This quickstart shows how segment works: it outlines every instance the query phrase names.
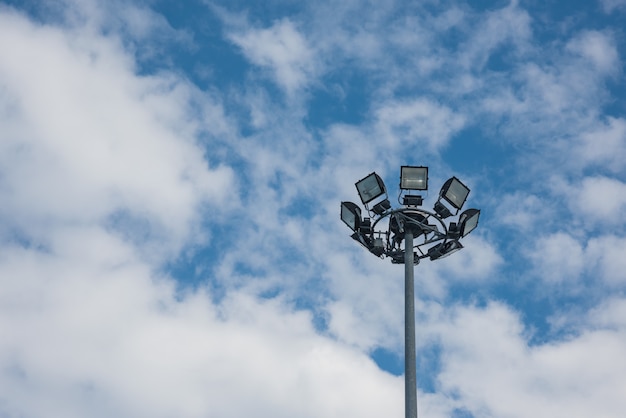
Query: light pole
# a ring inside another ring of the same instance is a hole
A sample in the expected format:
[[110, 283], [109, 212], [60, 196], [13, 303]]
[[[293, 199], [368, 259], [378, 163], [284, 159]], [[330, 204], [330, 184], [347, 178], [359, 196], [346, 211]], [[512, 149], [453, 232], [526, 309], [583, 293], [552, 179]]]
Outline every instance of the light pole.
[[[414, 265], [424, 258], [435, 260], [446, 257], [463, 248], [459, 240], [467, 235], [477, 227], [480, 214], [479, 209], [468, 209], [461, 213], [456, 221], [446, 225], [444, 219], [457, 215], [464, 204], [470, 191], [458, 178], [453, 177], [446, 181], [440, 191], [432, 212], [422, 209], [423, 198], [419, 195], [409, 193], [413, 190], [427, 190], [428, 182], [428, 168], [421, 166], [401, 166], [400, 191], [397, 202], [402, 206], [396, 210], [391, 207], [383, 180], [374, 172], [354, 184], [369, 217], [361, 217], [361, 209], [357, 204], [345, 201], [341, 203], [341, 218], [353, 232], [352, 237], [373, 254], [381, 258], [390, 257], [393, 264], [405, 264], [405, 418], [417, 418], [414, 284]], [[383, 225], [382, 220], [387, 220], [387, 227], [381, 230], [375, 230], [378, 225]], [[400, 246], [404, 240], [404, 249]]]

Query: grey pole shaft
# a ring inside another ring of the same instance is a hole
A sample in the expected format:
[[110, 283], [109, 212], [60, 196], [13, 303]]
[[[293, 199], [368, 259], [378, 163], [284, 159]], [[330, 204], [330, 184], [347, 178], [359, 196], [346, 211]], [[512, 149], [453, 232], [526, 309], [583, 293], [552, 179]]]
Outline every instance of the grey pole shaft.
[[413, 240], [413, 231], [408, 228], [405, 232], [405, 418], [417, 418], [416, 368], [415, 326], [414, 286], [414, 263]]

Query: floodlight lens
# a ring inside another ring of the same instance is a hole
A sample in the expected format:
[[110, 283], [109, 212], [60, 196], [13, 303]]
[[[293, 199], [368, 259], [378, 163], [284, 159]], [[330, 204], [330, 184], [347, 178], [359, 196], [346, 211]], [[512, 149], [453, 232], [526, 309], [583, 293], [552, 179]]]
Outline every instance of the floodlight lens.
[[463, 245], [459, 242], [455, 240], [442, 243], [437, 245], [428, 250], [428, 255], [431, 260], [435, 260], [437, 259], [444, 258], [462, 249]]
[[359, 228], [361, 220], [360, 217], [361, 211], [359, 207], [355, 204], [351, 202], [341, 202], [341, 218], [344, 223], [354, 231], [355, 231]]
[[407, 190], [427, 190], [428, 174], [428, 167], [401, 166], [401, 177], [400, 188]]
[[474, 209], [468, 209], [462, 214], [460, 218], [461, 226], [461, 236], [464, 237], [474, 230], [478, 225], [480, 210]]
[[391, 205], [388, 199], [385, 199], [374, 206], [372, 210], [378, 215], [381, 215], [386, 211], [391, 208]]
[[372, 173], [363, 179], [356, 183], [356, 187], [363, 204], [366, 204], [371, 201], [382, 195], [386, 192], [382, 179], [375, 173]]
[[470, 191], [462, 182], [455, 177], [447, 180], [442, 189], [442, 196], [453, 206], [457, 209], [460, 209], [463, 205]]

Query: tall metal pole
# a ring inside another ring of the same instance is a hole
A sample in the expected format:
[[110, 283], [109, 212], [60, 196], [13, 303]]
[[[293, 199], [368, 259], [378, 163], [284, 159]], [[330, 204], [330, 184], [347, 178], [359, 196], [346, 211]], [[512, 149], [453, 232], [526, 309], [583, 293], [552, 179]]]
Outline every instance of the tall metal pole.
[[410, 227], [407, 227], [405, 233], [405, 336], [405, 418], [417, 418], [416, 370], [415, 326], [414, 286], [414, 263], [413, 240], [413, 232]]

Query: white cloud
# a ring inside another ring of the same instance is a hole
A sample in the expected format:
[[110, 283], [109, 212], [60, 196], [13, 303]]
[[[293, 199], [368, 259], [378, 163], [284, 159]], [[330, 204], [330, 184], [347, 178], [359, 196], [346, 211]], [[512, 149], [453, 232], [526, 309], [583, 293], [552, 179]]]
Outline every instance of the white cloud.
[[602, 32], [594, 31], [587, 31], [578, 35], [578, 37], [569, 42], [566, 48], [574, 53], [579, 54], [586, 59], [595, 67], [598, 72], [606, 74], [614, 74], [619, 71], [619, 57], [614, 40]]
[[[512, 69], [481, 76], [482, 88], [477, 91], [478, 107], [472, 100], [467, 111], [471, 114], [478, 109], [484, 111], [487, 118], [494, 118], [498, 131], [504, 133], [507, 137], [533, 149], [541, 149], [541, 153], [553, 153], [551, 164], [557, 159], [565, 167], [570, 167], [571, 160], [565, 157], [572, 152], [572, 144], [583, 133], [603, 130], [600, 116], [604, 106], [610, 105], [610, 95], [607, 81], [611, 83], [620, 72], [620, 59], [615, 41], [609, 32], [587, 31], [573, 32], [570, 37], [558, 42], [537, 44], [529, 41], [511, 52], [520, 55], [508, 58]], [[535, 170], [543, 159], [534, 159], [532, 165]], [[592, 151], [592, 155], [604, 153], [597, 148]]]
[[484, 67], [492, 54], [496, 53], [498, 48], [508, 47], [508, 43], [523, 51], [527, 47], [527, 43], [532, 39], [531, 19], [528, 13], [519, 7], [517, 1], [511, 1], [508, 6], [487, 13], [476, 22], [477, 26], [467, 41], [463, 43], [460, 55], [460, 64], [468, 68], [476, 68], [480, 69]]
[[386, 141], [385, 145], [395, 150], [400, 143], [407, 141], [419, 141], [424, 143], [432, 150], [440, 148], [446, 144], [453, 135], [463, 128], [465, 121], [464, 117], [446, 106], [438, 104], [426, 99], [417, 99], [410, 101], [402, 102], [396, 101], [385, 103], [376, 110], [377, 127], [381, 134], [382, 138]]
[[524, 88], [520, 91], [523, 104], [523, 112], [532, 115], [540, 113], [547, 115], [570, 115], [583, 119], [577, 124], [568, 128], [562, 120], [552, 121], [539, 118], [540, 124], [547, 124], [546, 128], [551, 128], [550, 133], [554, 129], [554, 125], [565, 128], [565, 132], [570, 132], [573, 127], [586, 124], [585, 113], [590, 109], [586, 109], [589, 98], [595, 95], [598, 87], [594, 80], [593, 74], [588, 73], [586, 68], [577, 64], [573, 65], [565, 59], [561, 59], [556, 66], [542, 65], [532, 62], [525, 65], [519, 71], [518, 76], [524, 84]]
[[440, 393], [455, 394], [468, 410], [476, 416], [541, 417], [567, 416], [576, 417], [598, 416], [607, 417], [619, 417], [626, 406], [623, 396], [623, 376], [626, 371], [626, 362], [620, 353], [625, 349], [624, 330], [600, 329], [590, 329], [571, 339], [537, 346], [529, 346], [519, 317], [503, 305], [492, 303], [483, 308], [458, 308], [450, 312], [449, 317], [434, 325], [443, 345], [442, 370], [438, 381]]
[[609, 117], [605, 122], [601, 122], [580, 134], [575, 142], [573, 153], [575, 157], [572, 162], [577, 165], [608, 168], [612, 173], [619, 173], [623, 172], [625, 168], [623, 163], [626, 159], [626, 120], [619, 118], [615, 118]]
[[565, 284], [569, 292], [575, 293], [579, 291], [583, 274], [587, 274], [595, 285], [602, 283], [608, 288], [621, 286], [626, 283], [626, 279], [623, 272], [626, 265], [623, 255], [626, 248], [626, 239], [615, 235], [604, 235], [584, 241], [562, 232], [558, 232], [538, 239], [534, 247], [528, 250], [526, 255], [530, 258], [536, 273], [548, 284]]
[[462, 241], [464, 246], [463, 250], [451, 256], [436, 262], [436, 269], [441, 271], [441, 275], [446, 280], [462, 282], [481, 282], [493, 280], [496, 269], [501, 266], [504, 260], [492, 243], [488, 242], [480, 236], [469, 236]]
[[498, 203], [496, 221], [515, 228], [522, 231], [533, 231], [538, 219], [552, 219], [554, 215], [551, 206], [551, 202], [536, 194], [531, 194], [517, 191], [511, 194], [503, 196]]
[[563, 191], [569, 200], [568, 204], [575, 216], [587, 225], [619, 225], [623, 224], [622, 215], [626, 209], [626, 184], [616, 179], [598, 176], [584, 178], [580, 183], [570, 185], [568, 190]]
[[329, 314], [328, 330], [340, 340], [366, 351], [370, 351], [378, 346], [396, 348], [401, 346], [402, 337], [401, 328], [393, 325], [401, 323], [403, 312], [403, 279], [404, 275], [402, 266], [392, 265], [388, 261], [375, 258], [364, 249], [357, 247], [353, 259], [347, 257], [348, 249], [339, 253], [327, 256], [329, 290], [336, 299], [328, 303], [325, 307]]
[[[226, 22], [231, 38], [251, 63], [265, 70], [291, 97], [287, 107], [252, 76], [220, 93], [233, 108], [249, 110], [251, 122], [231, 127], [216, 98], [171, 72], [137, 76], [141, 42], [175, 36], [168, 24], [155, 13], [117, 1], [112, 7], [92, 0], [66, 3], [78, 8], [71, 28], [35, 24], [5, 8], [0, 13], [0, 135], [0, 327], [5, 334], [0, 344], [0, 415], [157, 417], [232, 416], [389, 416], [402, 414], [402, 380], [379, 370], [365, 353], [378, 345], [399, 353], [402, 342], [403, 268], [375, 258], [351, 241], [337, 217], [339, 201], [356, 198], [354, 181], [374, 170], [386, 178], [396, 178], [397, 162], [427, 161], [433, 166], [445, 166], [440, 151], [467, 126], [493, 116], [502, 142], [525, 141], [514, 161], [533, 157], [533, 166], [510, 167], [527, 185], [549, 180], [541, 195], [507, 190], [501, 222], [538, 239], [526, 241], [532, 266], [504, 265], [500, 249], [489, 240], [499, 233], [495, 220], [484, 235], [469, 236], [465, 250], [445, 260], [417, 267], [419, 326], [426, 342], [441, 344], [442, 356], [431, 375], [437, 394], [420, 394], [420, 410], [433, 417], [453, 416], [455, 407], [483, 416], [620, 416], [623, 410], [624, 343], [621, 299], [598, 306], [588, 319], [584, 311], [571, 339], [530, 346], [523, 321], [502, 304], [488, 302], [485, 308], [438, 305], [425, 300], [448, 300], [446, 285], [461, 284], [492, 298], [494, 272], [501, 266], [523, 276], [532, 268], [552, 284], [580, 284], [585, 274], [597, 276], [593, 294], [622, 289], [625, 243], [615, 230], [624, 207], [622, 180], [592, 174], [580, 180], [569, 180], [570, 167], [553, 162], [546, 139], [567, 138], [561, 158], [622, 174], [624, 121], [599, 117], [606, 77], [615, 72], [614, 40], [604, 33], [584, 32], [548, 46], [534, 42], [532, 16], [515, 3], [487, 14], [432, 4], [435, 12], [360, 1], [311, 6], [307, 12], [324, 8], [316, 24], [284, 14], [262, 29]], [[307, 126], [305, 101], [320, 76], [346, 70], [362, 84], [337, 76], [343, 105], [355, 86], [367, 89], [364, 122], [343, 123], [332, 119], [326, 127]], [[222, 292], [179, 290], [183, 286], [160, 272], [160, 266], [187, 244], [210, 235], [219, 254], [205, 254], [213, 277], [203, 277]], [[554, 198], [564, 198], [576, 221], [573, 230], [550, 234], [536, 219], [553, 226], [559, 221]], [[486, 64], [502, 51], [511, 67], [494, 76]], [[324, 336], [313, 328], [311, 312], [293, 307], [310, 304], [325, 323]], [[213, 162], [229, 153], [238, 169], [206, 164], [205, 152]], [[223, 221], [218, 232], [200, 227], [199, 219]], [[589, 238], [589, 227], [611, 227], [612, 234]], [[545, 59], [544, 46], [551, 53], [566, 44], [570, 47]], [[565, 181], [549, 185], [558, 170]], [[204, 149], [197, 138], [208, 134]]]
[[626, 257], [623, 256], [626, 254], [626, 238], [609, 235], [596, 238], [590, 240], [587, 247], [587, 253], [590, 264], [589, 270], [597, 274], [610, 286], [618, 286], [626, 284]]
[[[19, 226], [29, 234], [23, 247], [4, 241], [0, 258], [1, 301], [0, 320], [5, 337], [0, 345], [0, 406], [10, 415], [79, 417], [88, 416], [176, 417], [214, 416], [331, 417], [354, 413], [367, 417], [401, 413], [402, 381], [379, 370], [364, 353], [315, 334], [308, 313], [294, 313], [290, 307], [233, 293], [218, 308], [211, 303], [211, 295], [200, 292], [175, 299], [174, 282], [153, 272], [163, 258], [146, 256], [146, 241], [134, 242], [146, 231], [161, 231], [152, 244], [164, 246], [174, 253], [195, 233], [198, 207], [205, 202], [216, 216], [237, 193], [230, 168], [209, 168], [194, 137], [202, 128], [197, 116], [209, 117], [201, 123], [227, 125], [214, 102], [206, 103], [200, 116], [190, 110], [191, 105], [203, 104], [191, 86], [171, 75], [136, 77], [132, 60], [116, 42], [76, 30], [71, 35], [53, 27], [39, 28], [18, 15], [0, 15], [4, 59], [0, 65], [2, 89], [2, 219], [4, 232]], [[278, 163], [267, 150], [268, 179]], [[260, 213], [260, 221], [273, 218]], [[301, 229], [291, 228], [296, 238]]]
[[285, 89], [287, 93], [292, 94], [299, 90], [308, 86], [312, 81], [318, 70], [315, 59], [315, 53], [308, 44], [306, 39], [298, 30], [293, 22], [288, 19], [284, 19], [274, 23], [271, 27], [264, 29], [247, 29], [235, 32], [230, 34], [231, 40], [242, 49], [245, 56], [253, 63], [261, 67], [268, 68], [271, 72], [275, 82]]
[[554, 284], [560, 284], [565, 282], [566, 286], [574, 287], [583, 271], [585, 263], [583, 246], [573, 237], [565, 233], [556, 233], [537, 239], [532, 247], [527, 250], [529, 258], [531, 259], [538, 275], [543, 278], [546, 282]]
[[[233, 175], [228, 167], [209, 168], [194, 137], [200, 126], [189, 113], [191, 102], [196, 100], [194, 89], [183, 81], [171, 76], [135, 77], [132, 60], [115, 41], [90, 35], [89, 31], [69, 33], [50, 27], [36, 27], [18, 15], [4, 13], [0, 16], [3, 41], [0, 51], [5, 58], [0, 65], [0, 82], [2, 86], [3, 132], [1, 163], [4, 168], [2, 186], [5, 196], [2, 210], [5, 217], [30, 234], [37, 235], [42, 224], [104, 222], [111, 215], [129, 214], [135, 218], [145, 220], [156, 235], [166, 234], [175, 249], [191, 231], [191, 223], [197, 216], [194, 206], [205, 200], [221, 206], [226, 203], [226, 194], [234, 188]], [[205, 114], [223, 125], [219, 111]], [[207, 112], [218, 107], [207, 101]]]
[[[340, 417], [351, 411], [373, 417], [401, 408], [402, 381], [380, 371], [366, 355], [316, 335], [307, 312], [294, 313], [277, 300], [262, 302], [242, 294], [232, 294], [218, 306], [212, 305], [210, 296], [202, 291], [174, 300], [173, 282], [152, 275], [150, 266], [137, 262], [133, 249], [100, 229], [68, 231], [63, 241], [66, 245], [53, 254], [4, 246], [0, 261], [1, 295], [0, 321], [4, 336], [0, 349], [3, 372], [0, 376], [0, 398], [3, 411], [26, 416], [65, 416], [200, 417], [208, 414], [231, 417], [253, 414], [261, 416]], [[367, 403], [360, 402], [364, 395], [369, 399]]]
[[626, 0], [601, 0], [601, 3], [605, 12], [607, 13], [611, 13], [617, 10], [618, 11], [621, 9], [625, 9], [626, 7]]
[[592, 328], [606, 329], [623, 330], [626, 328], [626, 299], [616, 296], [608, 298], [599, 306], [590, 312], [588, 319], [588, 326]]

